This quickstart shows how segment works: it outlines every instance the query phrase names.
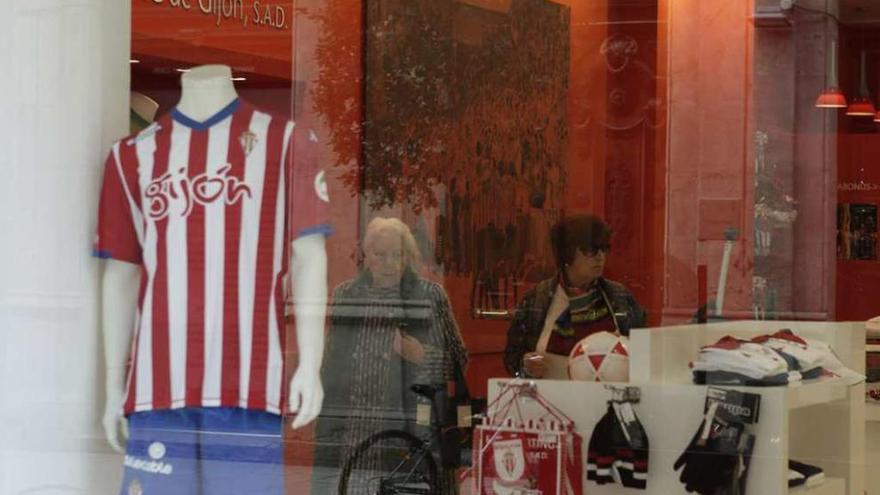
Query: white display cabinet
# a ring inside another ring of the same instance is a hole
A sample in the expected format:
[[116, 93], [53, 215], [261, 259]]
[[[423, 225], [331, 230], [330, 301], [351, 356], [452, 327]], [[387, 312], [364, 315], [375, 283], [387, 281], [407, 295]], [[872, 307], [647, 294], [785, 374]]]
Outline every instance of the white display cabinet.
[[[748, 477], [747, 493], [754, 495], [796, 494], [863, 495], [865, 487], [865, 418], [864, 385], [848, 386], [840, 379], [822, 379], [786, 387], [728, 387], [762, 396], [759, 422], [752, 430], [757, 437]], [[748, 338], [787, 328], [804, 337], [828, 342], [846, 365], [859, 372], [864, 372], [864, 325], [859, 323], [762, 321], [742, 321], [633, 330], [630, 337], [630, 384], [641, 387], [641, 401], [634, 408], [648, 434], [650, 445], [648, 493], [662, 495], [687, 495], [672, 465], [690, 440], [701, 422], [707, 387], [693, 384], [688, 364], [696, 358], [700, 347], [714, 342], [726, 335]], [[538, 391], [573, 419], [584, 441], [584, 457], [593, 428], [605, 412], [611, 393], [602, 383], [536, 380]], [[788, 458], [820, 466], [825, 470], [826, 482], [818, 487], [789, 489], [787, 485]], [[598, 485], [586, 481], [585, 492], [594, 495], [616, 495], [639, 492], [617, 485]], [[490, 380], [489, 393], [490, 403], [508, 380]]]

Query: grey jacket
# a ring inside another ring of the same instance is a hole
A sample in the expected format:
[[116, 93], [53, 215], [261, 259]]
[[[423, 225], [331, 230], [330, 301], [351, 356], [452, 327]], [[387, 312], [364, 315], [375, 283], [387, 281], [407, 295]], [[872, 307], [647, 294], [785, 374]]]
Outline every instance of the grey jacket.
[[[468, 356], [451, 310], [447, 295], [441, 286], [418, 276], [414, 271], [406, 270], [398, 290], [385, 290], [374, 288], [368, 270], [336, 288], [332, 301], [322, 377], [325, 393], [324, 405], [315, 427], [314, 469], [312, 473], [312, 495], [336, 493], [340, 468], [361, 442], [384, 429], [402, 429], [421, 437], [428, 429], [415, 423], [417, 396], [409, 389], [412, 384], [446, 385], [447, 380], [455, 379], [455, 368], [464, 370]], [[419, 340], [426, 352], [422, 364], [409, 363], [391, 349], [394, 336], [397, 329]], [[454, 471], [444, 470], [441, 475], [443, 489], [439, 493], [451, 493]]]

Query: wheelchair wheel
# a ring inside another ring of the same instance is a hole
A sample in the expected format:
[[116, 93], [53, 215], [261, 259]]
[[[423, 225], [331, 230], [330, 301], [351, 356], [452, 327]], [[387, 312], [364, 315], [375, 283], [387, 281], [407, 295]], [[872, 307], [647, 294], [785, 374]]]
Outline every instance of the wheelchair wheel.
[[394, 494], [435, 495], [439, 494], [437, 467], [433, 456], [424, 443], [412, 434], [401, 430], [390, 430], [377, 433], [369, 437], [358, 445], [344, 463], [340, 477], [338, 495], [387, 495]]

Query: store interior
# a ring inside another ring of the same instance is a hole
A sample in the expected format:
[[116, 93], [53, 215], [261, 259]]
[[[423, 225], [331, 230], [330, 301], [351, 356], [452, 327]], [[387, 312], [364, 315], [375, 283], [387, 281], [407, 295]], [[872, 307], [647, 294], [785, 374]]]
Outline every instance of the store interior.
[[[231, 66], [238, 94], [255, 105], [292, 118], [322, 137], [322, 158], [333, 165], [330, 184], [336, 233], [328, 242], [331, 288], [359, 270], [361, 229], [372, 216], [394, 213], [415, 227], [426, 261], [425, 274], [445, 287], [472, 359], [467, 376], [474, 395], [487, 397], [487, 379], [506, 375], [501, 359], [510, 312], [528, 287], [552, 272], [546, 247], [539, 242], [552, 222], [568, 212], [592, 212], [605, 218], [615, 235], [606, 275], [625, 284], [646, 309], [651, 327], [690, 323], [704, 307], [714, 321], [761, 320], [865, 321], [878, 315], [875, 295], [880, 289], [877, 231], [880, 184], [880, 70], [880, 5], [870, 0], [799, 1], [793, 10], [774, 9], [780, 2], [715, 2], [656, 0], [549, 1], [461, 0], [440, 2], [313, 0], [296, 2], [274, 2], [288, 14], [267, 25], [249, 25], [152, 2], [132, 2], [132, 128], [142, 127], [177, 103], [180, 73], [196, 65], [220, 63]], [[816, 108], [815, 100], [835, 79], [849, 103], [864, 95], [877, 108], [869, 115], [851, 116], [845, 108]], [[394, 162], [375, 144], [389, 142], [396, 154], [438, 139], [445, 152]], [[410, 26], [427, 20], [438, 35], [415, 37]], [[401, 74], [431, 81], [430, 92], [418, 93]], [[290, 456], [300, 461], [310, 454], [294, 442]], [[418, 170], [392, 186], [387, 177]], [[427, 97], [427, 107], [412, 106], [413, 97]], [[723, 314], [717, 304], [719, 291], [725, 292]], [[395, 29], [378, 28], [393, 18]]]

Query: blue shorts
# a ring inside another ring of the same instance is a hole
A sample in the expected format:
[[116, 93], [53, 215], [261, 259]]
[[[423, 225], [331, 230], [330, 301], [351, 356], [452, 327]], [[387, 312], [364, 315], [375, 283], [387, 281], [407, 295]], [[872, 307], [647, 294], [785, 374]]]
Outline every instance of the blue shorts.
[[130, 436], [127, 443], [123, 483], [119, 495], [194, 495], [283, 494], [282, 454], [282, 422], [280, 416], [266, 412], [232, 408], [186, 408], [136, 413], [127, 418]]

